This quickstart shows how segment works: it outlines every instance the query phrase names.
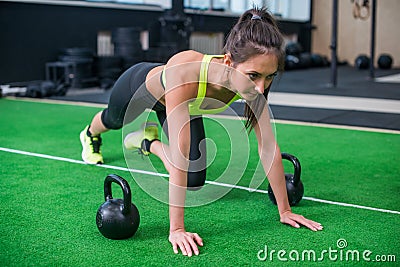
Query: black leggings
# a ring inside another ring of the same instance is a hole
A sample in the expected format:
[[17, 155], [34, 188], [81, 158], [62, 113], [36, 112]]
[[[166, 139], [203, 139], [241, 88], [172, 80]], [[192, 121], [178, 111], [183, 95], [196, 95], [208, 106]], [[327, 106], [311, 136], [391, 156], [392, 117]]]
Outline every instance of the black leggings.
[[[158, 119], [163, 128], [163, 130], [168, 137], [167, 119], [165, 106], [151, 95], [145, 86], [145, 80], [149, 71], [160, 64], [143, 62], [135, 65], [125, 71], [115, 83], [112, 90], [107, 108], [103, 110], [101, 115], [102, 123], [109, 129], [120, 129], [125, 125], [133, 121], [148, 108], [155, 111]], [[189, 157], [190, 161], [188, 175], [187, 186], [193, 189], [201, 188], [204, 184], [206, 179], [206, 149], [205, 134], [202, 116], [190, 116], [190, 152]]]

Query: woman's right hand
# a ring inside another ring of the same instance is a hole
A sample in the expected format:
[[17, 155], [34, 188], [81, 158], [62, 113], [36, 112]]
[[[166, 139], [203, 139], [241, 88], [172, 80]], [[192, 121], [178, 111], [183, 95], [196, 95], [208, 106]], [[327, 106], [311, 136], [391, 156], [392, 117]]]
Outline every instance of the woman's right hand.
[[170, 231], [169, 240], [169, 242], [172, 244], [174, 253], [177, 254], [179, 253], [178, 247], [180, 249], [183, 255], [190, 257], [194, 254], [199, 256], [199, 250], [197, 246], [198, 245], [203, 246], [203, 242], [201, 237], [196, 233], [186, 232], [185, 230], [179, 229], [180, 230]]

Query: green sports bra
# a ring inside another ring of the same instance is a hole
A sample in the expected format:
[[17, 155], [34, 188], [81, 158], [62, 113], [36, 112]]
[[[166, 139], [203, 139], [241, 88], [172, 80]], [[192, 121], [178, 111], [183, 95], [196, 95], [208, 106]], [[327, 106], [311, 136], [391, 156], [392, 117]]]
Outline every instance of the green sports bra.
[[[200, 69], [199, 82], [197, 97], [194, 101], [189, 103], [189, 111], [190, 115], [214, 114], [222, 112], [228, 108], [233, 102], [241, 98], [239, 94], [236, 94], [226, 105], [219, 108], [211, 109], [202, 109], [200, 108], [203, 101], [205, 99], [207, 87], [207, 83], [208, 69], [211, 59], [215, 57], [220, 58], [225, 57], [222, 55], [204, 55]], [[162, 83], [165, 89], [166, 82], [165, 66], [162, 75]]]

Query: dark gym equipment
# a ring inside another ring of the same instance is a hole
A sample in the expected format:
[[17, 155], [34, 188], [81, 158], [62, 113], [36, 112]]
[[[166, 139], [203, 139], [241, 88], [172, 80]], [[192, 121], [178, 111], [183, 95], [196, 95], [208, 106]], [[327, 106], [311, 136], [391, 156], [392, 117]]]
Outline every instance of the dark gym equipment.
[[300, 66], [302, 68], [308, 68], [312, 67], [312, 58], [310, 53], [306, 52], [302, 52], [302, 54], [301, 52], [299, 56]]
[[[150, 47], [146, 54], [146, 61], [166, 62], [173, 55], [181, 51], [188, 50], [190, 47], [190, 36], [193, 30], [192, 22], [191, 18], [186, 15], [184, 11], [184, 5], [183, 0], [172, 0], [172, 6], [171, 10], [167, 10], [158, 20], [157, 25], [154, 26], [150, 32]], [[158, 36], [159, 38], [153, 38], [153, 36]]]
[[144, 57], [144, 54], [140, 40], [140, 36], [141, 28], [137, 27], [121, 27], [113, 29], [112, 34], [112, 41], [114, 45], [114, 55], [121, 57], [123, 60], [123, 70], [125, 70], [137, 63], [143, 61]]
[[[331, 82], [333, 87], [336, 87], [337, 83], [337, 39], [338, 17], [338, 0], [333, 0], [333, 6], [332, 11], [333, 9], [332, 20], [332, 32], [331, 45], [330, 47], [332, 52], [331, 55]], [[371, 23], [370, 54], [368, 66], [369, 68], [369, 77], [374, 79], [375, 73], [374, 61], [375, 55], [375, 51], [376, 29], [376, 11], [377, 7], [376, 0], [371, 0], [372, 5], [371, 6]], [[366, 2], [368, 1], [363, 1]]]
[[304, 52], [302, 47], [300, 43], [293, 41], [289, 41], [285, 46], [285, 70], [301, 69], [313, 67], [319, 67], [326, 66], [326, 62], [321, 56], [316, 54], [312, 54], [308, 52]]
[[298, 56], [292, 55], [286, 55], [285, 58], [285, 70], [291, 70], [298, 69], [300, 65], [300, 60]]
[[26, 94], [25, 96], [30, 97], [36, 98], [40, 98], [48, 96], [55, 95], [56, 87], [56, 85], [51, 81], [33, 81], [28, 84]]
[[[318, 54], [305, 52], [302, 52], [295, 55], [292, 55], [286, 54], [285, 59], [285, 70], [289, 70], [300, 69], [316, 67], [325, 67], [330, 65], [330, 63], [327, 58], [328, 57], [324, 56]], [[294, 50], [297, 51], [299, 50]]]
[[24, 97], [41, 98], [56, 95], [60, 95], [60, 89], [53, 81], [47, 80], [37, 80], [35, 81], [21, 82], [17, 82], [4, 85], [0, 85], [0, 97], [13, 95], [19, 97]]
[[119, 56], [96, 56], [94, 60], [94, 71], [99, 80], [99, 84], [100, 88], [105, 89], [110, 89], [122, 73], [123, 69], [123, 58]]
[[378, 59], [378, 64], [379, 68], [384, 69], [391, 69], [393, 61], [393, 58], [388, 54], [381, 54]]
[[[131, 201], [131, 191], [129, 185], [126, 180], [119, 176], [114, 174], [109, 174], [104, 181], [104, 194], [106, 202], [101, 205], [98, 210], [96, 216], [96, 220], [97, 228], [104, 237], [111, 239], [126, 239], [132, 237], [136, 232], [139, 226], [140, 220], [139, 212], [136, 206]], [[122, 188], [123, 194], [123, 199], [113, 199], [112, 195], [111, 186], [113, 182], [118, 184]]]
[[58, 57], [59, 62], [63, 62], [70, 63], [74, 64], [73, 72], [67, 74], [71, 80], [70, 86], [74, 88], [85, 88], [95, 86], [97, 82], [97, 78], [93, 74], [93, 68], [94, 52], [90, 48], [80, 47], [76, 47], [72, 48], [67, 48], [62, 50]]
[[300, 43], [292, 41], [291, 41], [287, 43], [285, 47], [285, 51], [286, 55], [290, 55], [299, 56], [303, 51], [303, 49]]
[[311, 67], [325, 67], [329, 65], [329, 62], [326, 56], [323, 56], [319, 54], [313, 53], [311, 55]]
[[48, 62], [45, 64], [46, 72], [46, 80], [54, 82], [56, 88], [55, 95], [62, 96], [66, 94], [71, 85], [74, 78], [74, 73], [76, 73], [76, 64], [73, 62], [64, 62], [58, 61], [56, 62]]
[[112, 40], [114, 43], [123, 44], [136, 44], [140, 43], [140, 36], [141, 28], [139, 27], [118, 27], [120, 28], [115, 28], [112, 32]]
[[356, 57], [354, 65], [356, 66], [356, 68], [361, 70], [363, 69], [367, 69], [369, 68], [370, 60], [368, 56], [363, 54], [360, 55]]
[[[281, 153], [282, 159], [291, 161], [294, 167], [294, 174], [285, 174], [287, 193], [290, 206], [294, 206], [298, 204], [301, 200], [304, 194], [304, 188], [303, 184], [300, 179], [301, 172], [301, 168], [300, 161], [293, 155], [286, 153]], [[276, 205], [276, 200], [274, 194], [270, 185], [268, 187], [268, 195], [272, 203]]]

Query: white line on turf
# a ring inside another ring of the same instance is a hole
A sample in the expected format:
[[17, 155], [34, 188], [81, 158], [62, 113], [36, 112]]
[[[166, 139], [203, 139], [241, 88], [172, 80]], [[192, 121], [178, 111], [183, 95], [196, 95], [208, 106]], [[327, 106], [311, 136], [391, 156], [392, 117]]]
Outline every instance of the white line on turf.
[[[38, 153], [36, 153], [7, 148], [0, 147], [0, 151], [2, 151], [17, 154], [48, 159], [67, 162], [79, 164], [86, 165], [86, 163], [82, 161], [62, 157], [54, 156]], [[368, 210], [381, 212], [395, 214], [400, 214], [400, 211], [390, 210], [358, 205], [346, 203], [327, 200], [310, 197], [303, 197], [303, 199], [311, 201], [340, 206], [349, 207]], [[145, 174], [149, 175], [165, 177], [169, 177], [169, 175], [160, 173], [128, 168], [102, 164], [104, 165], [93, 165], [93, 166], [122, 171], [137, 173]], [[244, 190], [250, 192], [254, 192], [266, 194], [269, 193], [265, 190], [255, 189], [241, 186], [223, 183], [212, 181], [206, 181], [207, 184], [226, 187], [236, 189]]]
[[87, 102], [71, 101], [62, 100], [48, 99], [35, 98], [21, 97], [8, 96], [4, 98], [15, 101], [30, 102], [40, 103], [51, 104], [67, 105], [72, 106], [79, 106], [90, 107], [101, 108], [105, 108], [108, 106], [105, 104], [91, 103]]

